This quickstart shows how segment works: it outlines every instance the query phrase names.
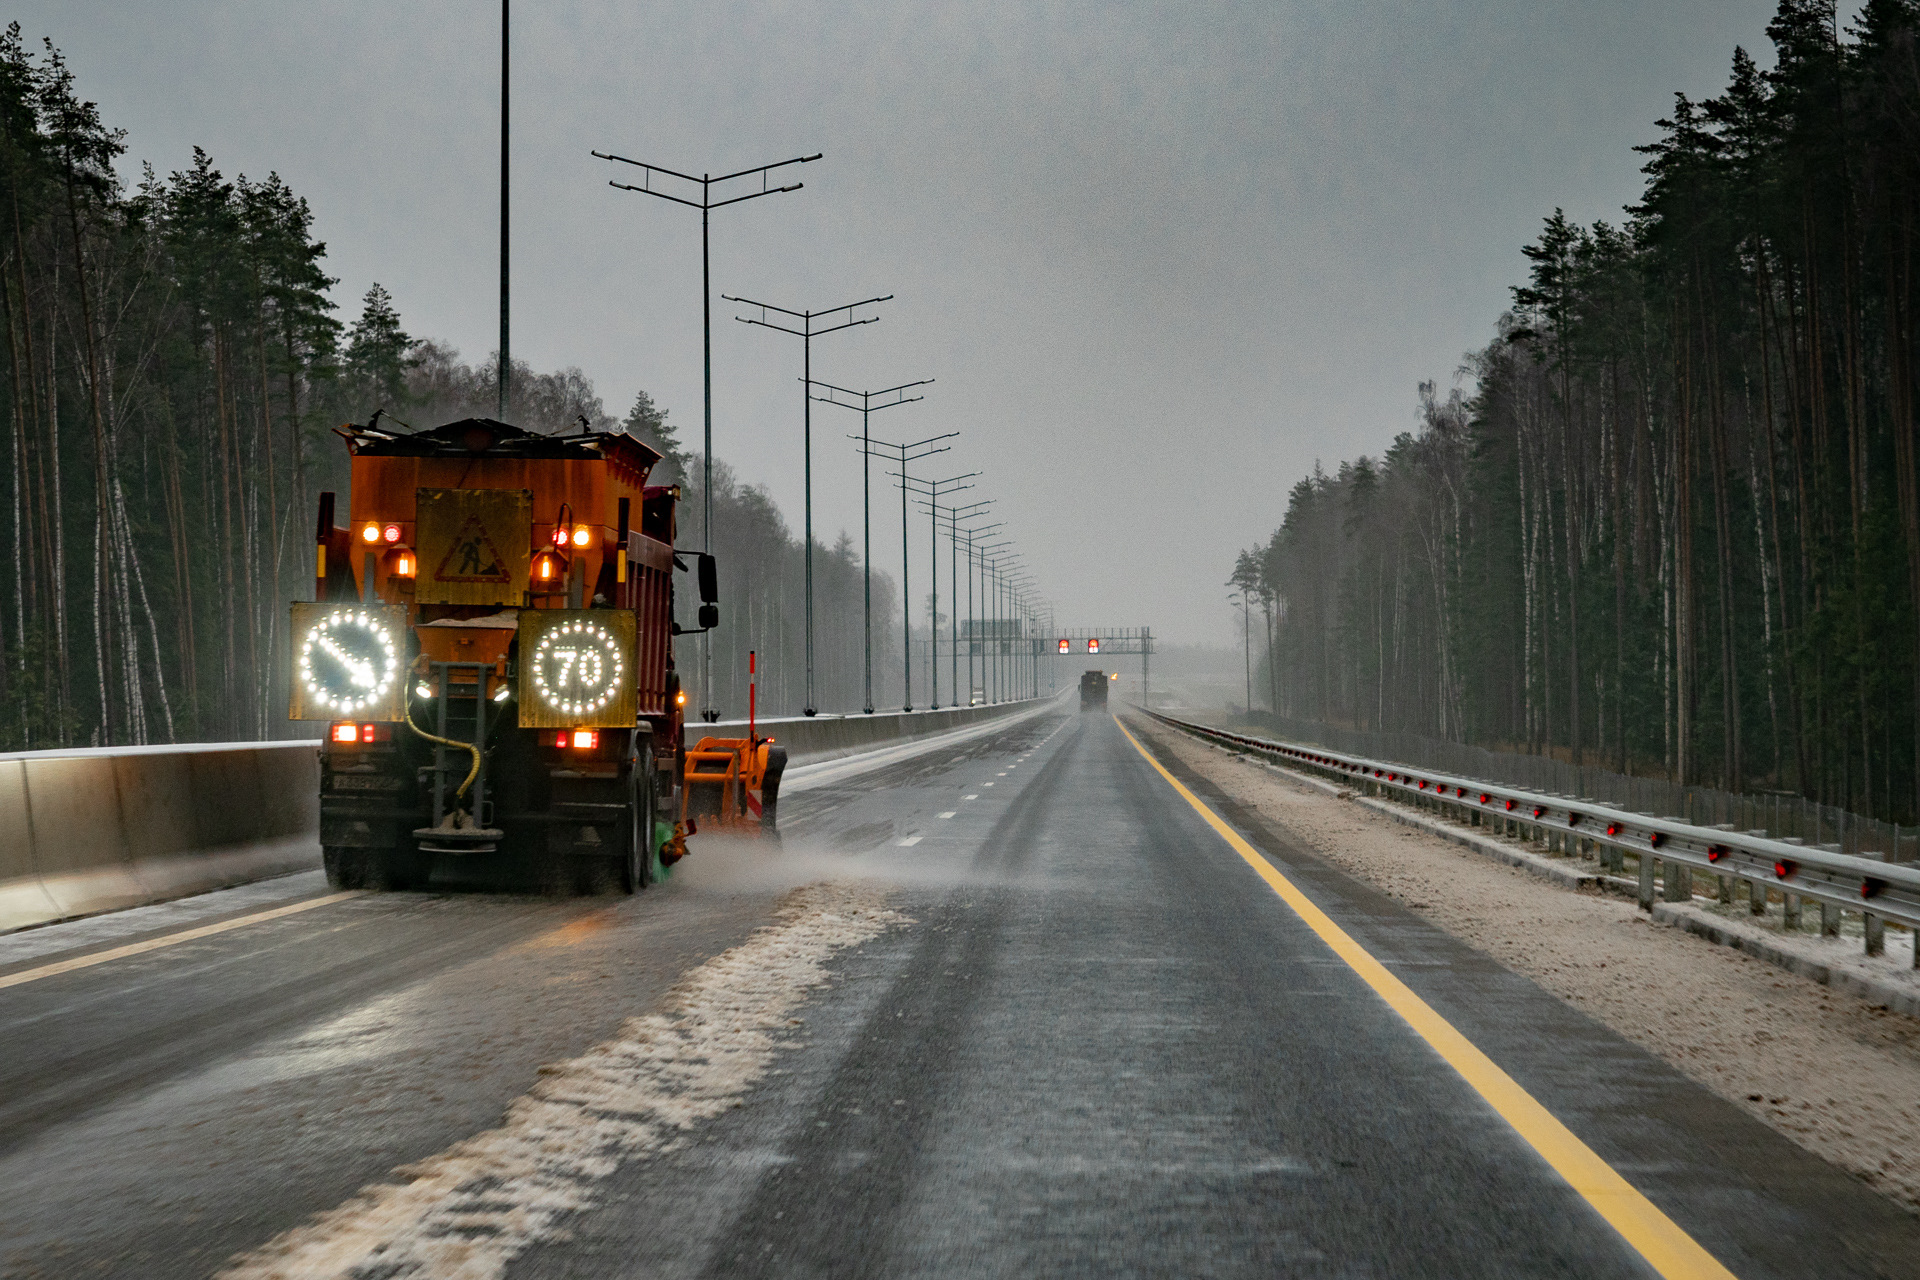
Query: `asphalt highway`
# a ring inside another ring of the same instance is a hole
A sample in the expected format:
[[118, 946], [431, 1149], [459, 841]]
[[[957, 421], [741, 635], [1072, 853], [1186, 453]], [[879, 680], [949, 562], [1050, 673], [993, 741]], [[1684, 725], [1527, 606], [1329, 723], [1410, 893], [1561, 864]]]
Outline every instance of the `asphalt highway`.
[[[1459, 1046], [1444, 1052], [1214, 827], [1110, 716], [1058, 710], [874, 769], [836, 768], [782, 799], [783, 846], [701, 844], [670, 882], [632, 898], [551, 899], [447, 881], [424, 893], [335, 896], [312, 874], [0, 938], [0, 1268], [5, 1277], [277, 1275], [586, 1277], [1005, 1275], [1591, 1276], [1706, 1275], [1700, 1257], [1744, 1278], [1920, 1275], [1920, 1224], [1863, 1186], [1389, 899], [1314, 859], [1163, 757], [1165, 768], [1330, 925], [1515, 1086], [1699, 1254], [1659, 1255], [1616, 1226], [1463, 1070]], [[808, 907], [794, 889], [826, 878], [864, 896]]]

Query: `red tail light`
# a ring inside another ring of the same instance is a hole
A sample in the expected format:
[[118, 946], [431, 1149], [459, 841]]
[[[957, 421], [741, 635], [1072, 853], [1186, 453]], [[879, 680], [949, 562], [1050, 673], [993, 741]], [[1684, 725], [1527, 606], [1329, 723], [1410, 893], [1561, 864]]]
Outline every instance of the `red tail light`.
[[359, 725], [351, 723], [337, 723], [332, 726], [331, 737], [332, 742], [350, 744], [359, 742]]
[[597, 730], [574, 730], [571, 735], [571, 745], [574, 750], [590, 750], [597, 748], [598, 738]]

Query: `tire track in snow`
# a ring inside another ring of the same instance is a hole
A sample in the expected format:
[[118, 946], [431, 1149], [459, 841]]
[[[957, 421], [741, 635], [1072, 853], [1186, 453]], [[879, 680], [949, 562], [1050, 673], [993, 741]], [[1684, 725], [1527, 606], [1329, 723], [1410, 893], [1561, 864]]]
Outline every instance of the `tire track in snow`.
[[675, 987], [668, 1010], [628, 1020], [617, 1036], [570, 1060], [542, 1067], [540, 1083], [509, 1106], [504, 1124], [395, 1172], [406, 1180], [367, 1187], [350, 1201], [233, 1260], [217, 1280], [365, 1280], [410, 1277], [437, 1280], [493, 1280], [528, 1246], [558, 1236], [562, 1217], [595, 1205], [600, 1183], [625, 1161], [664, 1152], [686, 1141], [691, 1127], [722, 1114], [764, 1076], [780, 1048], [776, 1037], [824, 974], [834, 952], [869, 940], [908, 918], [887, 907], [884, 890], [860, 884], [814, 885], [789, 894], [775, 923], [693, 970]]

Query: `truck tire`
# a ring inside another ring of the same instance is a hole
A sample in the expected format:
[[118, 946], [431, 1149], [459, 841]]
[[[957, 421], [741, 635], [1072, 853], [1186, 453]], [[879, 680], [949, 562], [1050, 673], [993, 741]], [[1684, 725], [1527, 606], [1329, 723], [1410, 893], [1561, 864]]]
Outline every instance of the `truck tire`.
[[366, 851], [358, 847], [328, 846], [323, 849], [323, 863], [327, 884], [334, 890], [360, 889], [365, 886], [366, 878]]
[[369, 888], [396, 891], [422, 890], [426, 888], [432, 872], [433, 856], [414, 849], [388, 848], [365, 851], [365, 885]]
[[652, 854], [651, 841], [654, 822], [654, 784], [651, 775], [651, 753], [642, 756], [631, 772], [630, 811], [626, 854], [620, 877], [620, 888], [623, 893], [632, 894], [652, 883]]

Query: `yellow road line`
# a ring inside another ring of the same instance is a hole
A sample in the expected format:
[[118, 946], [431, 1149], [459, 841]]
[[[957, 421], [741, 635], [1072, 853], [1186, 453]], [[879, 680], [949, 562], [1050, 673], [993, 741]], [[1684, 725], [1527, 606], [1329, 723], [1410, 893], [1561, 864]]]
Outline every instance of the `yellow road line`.
[[1674, 1280], [1732, 1280], [1734, 1275], [1604, 1161], [1490, 1059], [1327, 916], [1262, 855], [1156, 760], [1115, 715], [1115, 722], [1141, 755], [1269, 885], [1275, 893], [1426, 1042], [1662, 1276]]
[[6, 988], [211, 936], [311, 910], [362, 895], [358, 890], [331, 894], [244, 916], [98, 952], [0, 976], [0, 989]]

